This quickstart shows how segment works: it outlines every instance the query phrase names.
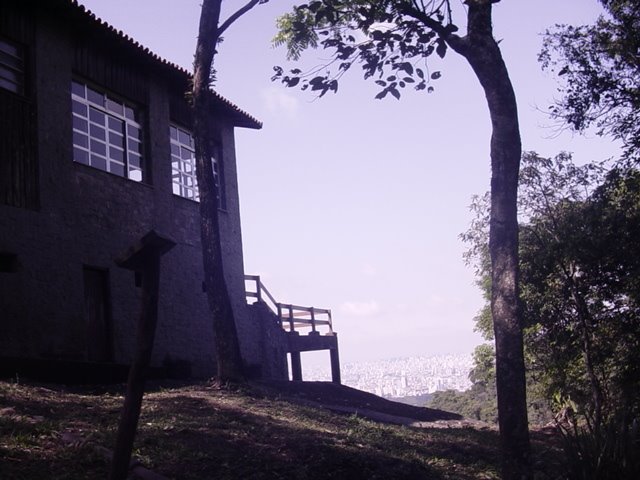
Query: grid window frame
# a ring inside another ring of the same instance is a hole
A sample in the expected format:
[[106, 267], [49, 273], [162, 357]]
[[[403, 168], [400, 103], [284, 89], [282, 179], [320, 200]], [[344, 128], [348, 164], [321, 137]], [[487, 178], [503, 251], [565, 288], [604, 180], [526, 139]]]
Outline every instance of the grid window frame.
[[72, 118], [73, 130], [73, 161], [137, 182], [143, 182], [144, 176], [143, 127], [141, 123], [141, 113], [139, 108], [79, 79], [73, 79], [71, 85]]
[[[190, 131], [171, 122], [169, 129], [172, 173], [172, 188], [174, 195], [194, 201], [199, 203], [199, 195], [196, 171], [195, 144], [194, 138]], [[222, 166], [222, 155], [221, 148], [217, 144], [214, 148], [214, 154], [211, 158], [214, 178], [214, 182], [220, 210], [226, 211], [226, 197], [224, 175], [224, 170]]]
[[0, 38], [0, 88], [18, 95], [24, 96], [26, 92], [26, 47], [1, 35]]

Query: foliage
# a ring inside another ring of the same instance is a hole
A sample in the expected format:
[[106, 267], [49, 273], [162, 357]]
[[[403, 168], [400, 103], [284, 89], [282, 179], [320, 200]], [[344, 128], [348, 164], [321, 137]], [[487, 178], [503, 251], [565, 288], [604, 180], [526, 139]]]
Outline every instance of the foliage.
[[543, 67], [557, 73], [562, 79], [561, 93], [562, 97], [551, 109], [552, 115], [577, 131], [583, 131], [594, 125], [599, 135], [608, 134], [622, 141], [628, 158], [640, 159], [640, 62], [638, 54], [640, 50], [640, 4], [635, 0], [600, 0], [606, 11], [593, 25], [559, 25], [546, 32], [543, 49], [539, 57]]
[[[604, 165], [575, 166], [569, 154], [560, 154], [553, 159], [543, 158], [534, 153], [523, 155], [523, 166], [520, 177], [520, 213], [523, 220], [520, 230], [520, 252], [522, 315], [525, 328], [525, 348], [528, 367], [530, 406], [537, 404], [544, 409], [544, 400], [563, 414], [563, 426], [570, 452], [598, 465], [616, 461], [624, 453], [621, 445], [611, 443], [613, 439], [638, 449], [637, 435], [630, 439], [624, 436], [633, 429], [640, 415], [640, 174], [637, 170], [617, 168], [607, 171]], [[480, 221], [463, 238], [474, 243], [469, 255], [479, 273], [486, 276], [484, 251], [477, 242], [487, 242], [485, 230]], [[480, 200], [476, 200], [475, 211], [481, 212]], [[565, 423], [567, 414], [573, 423]]]
[[317, 0], [295, 7], [292, 12], [279, 18], [277, 23], [279, 31], [274, 40], [275, 46], [286, 45], [288, 59], [298, 60], [304, 50], [320, 46], [333, 52], [328, 63], [305, 72], [296, 68], [285, 74], [283, 67], [274, 67], [275, 73], [272, 80], [279, 80], [289, 87], [299, 86], [304, 90], [309, 88], [320, 96], [330, 91], [337, 92], [339, 79], [354, 65], [360, 65], [365, 79], [371, 78], [381, 89], [375, 98], [382, 99], [389, 94], [397, 99], [401, 96], [401, 90], [410, 87], [419, 90], [433, 91], [432, 82], [442, 77], [440, 71], [430, 71], [426, 61], [433, 53], [443, 59], [447, 51], [447, 39], [459, 29], [452, 23], [452, 13], [448, 1], [431, 0], [419, 3], [400, 0], [382, 0], [373, 2], [365, 0]]
[[623, 415], [617, 415], [608, 419], [598, 433], [587, 424], [579, 423], [574, 419], [558, 424], [564, 443], [564, 450], [567, 455], [566, 461], [568, 477], [579, 479], [607, 480], [634, 479], [640, 478], [640, 432], [638, 419], [630, 420]]
[[549, 397], [555, 393], [574, 400], [586, 416], [596, 425], [620, 409], [631, 407], [637, 414], [640, 376], [638, 371], [640, 329], [637, 287], [640, 276], [639, 260], [640, 248], [640, 175], [634, 170], [623, 171], [615, 170], [606, 175], [601, 168], [591, 165], [576, 167], [567, 156], [559, 156], [553, 161], [532, 156], [530, 177], [525, 167], [523, 182], [523, 200], [531, 202], [524, 208], [530, 215], [528, 221], [521, 229], [521, 276], [523, 316], [527, 329], [525, 339], [532, 361], [532, 369], [539, 373]]

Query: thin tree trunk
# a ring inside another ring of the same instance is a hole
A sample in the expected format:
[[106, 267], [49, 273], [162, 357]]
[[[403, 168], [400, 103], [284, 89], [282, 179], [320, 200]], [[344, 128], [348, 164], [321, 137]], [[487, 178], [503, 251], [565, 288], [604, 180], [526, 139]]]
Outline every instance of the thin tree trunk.
[[593, 424], [591, 427], [594, 431], [596, 440], [599, 440], [599, 435], [602, 422], [602, 407], [604, 403], [604, 395], [594, 367], [593, 358], [593, 354], [590, 329], [593, 324], [589, 310], [585, 300], [579, 292], [575, 281], [570, 278], [570, 283], [572, 295], [576, 304], [578, 316], [580, 321], [585, 366], [591, 387], [592, 400], [594, 409]]
[[219, 225], [219, 208], [212, 167], [212, 153], [210, 116], [211, 114], [209, 85], [216, 45], [219, 37], [218, 27], [220, 14], [221, 0], [203, 0], [195, 58], [192, 96], [193, 100], [195, 148], [196, 152], [196, 170], [200, 199], [201, 229], [201, 238], [206, 291], [213, 320], [218, 379], [222, 381], [242, 381], [244, 377], [243, 367], [235, 321], [227, 286], [224, 276]]
[[496, 347], [496, 379], [500, 433], [503, 457], [502, 475], [504, 479], [530, 478], [529, 461], [530, 448], [526, 400], [526, 387], [522, 328], [519, 314], [517, 192], [521, 148], [516, 99], [502, 55], [492, 33], [491, 10], [491, 0], [466, 1], [469, 7], [467, 36], [451, 46], [467, 59], [484, 89], [492, 123], [491, 154], [492, 177], [491, 182], [490, 249], [492, 267], [492, 282], [491, 305]]

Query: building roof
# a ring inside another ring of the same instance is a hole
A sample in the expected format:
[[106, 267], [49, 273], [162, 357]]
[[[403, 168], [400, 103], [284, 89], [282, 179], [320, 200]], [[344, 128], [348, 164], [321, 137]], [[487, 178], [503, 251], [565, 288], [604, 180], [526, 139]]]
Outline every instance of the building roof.
[[[192, 75], [189, 71], [159, 56], [123, 32], [104, 21], [76, 0], [59, 0], [59, 4], [65, 4], [71, 8], [74, 21], [83, 22], [88, 29], [97, 29], [102, 31], [108, 39], [126, 46], [133, 54], [138, 55], [160, 68], [175, 76], [182, 77], [183, 82], [190, 84]], [[257, 129], [262, 128], [262, 123], [254, 117], [215, 91], [211, 89], [215, 108], [219, 109], [230, 117], [236, 126]]]

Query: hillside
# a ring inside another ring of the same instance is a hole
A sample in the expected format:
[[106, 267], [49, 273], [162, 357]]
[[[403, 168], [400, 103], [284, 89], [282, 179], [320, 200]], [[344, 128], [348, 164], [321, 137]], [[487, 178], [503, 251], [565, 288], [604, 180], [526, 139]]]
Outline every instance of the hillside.
[[[417, 479], [459, 479], [498, 478], [498, 436], [494, 429], [464, 421], [451, 413], [399, 404], [351, 388], [320, 382], [297, 384], [284, 382], [276, 384], [257, 384], [240, 388], [225, 388], [210, 384], [185, 385], [154, 384], [145, 398], [134, 453], [143, 466], [164, 477], [175, 479]], [[0, 382], [0, 479], [89, 479], [106, 478], [108, 470], [107, 449], [112, 447], [123, 398], [120, 390], [71, 388], [54, 385], [35, 385]], [[547, 470], [554, 471], [548, 450], [542, 444], [536, 444]], [[148, 470], [137, 468], [148, 478], [154, 478]]]

